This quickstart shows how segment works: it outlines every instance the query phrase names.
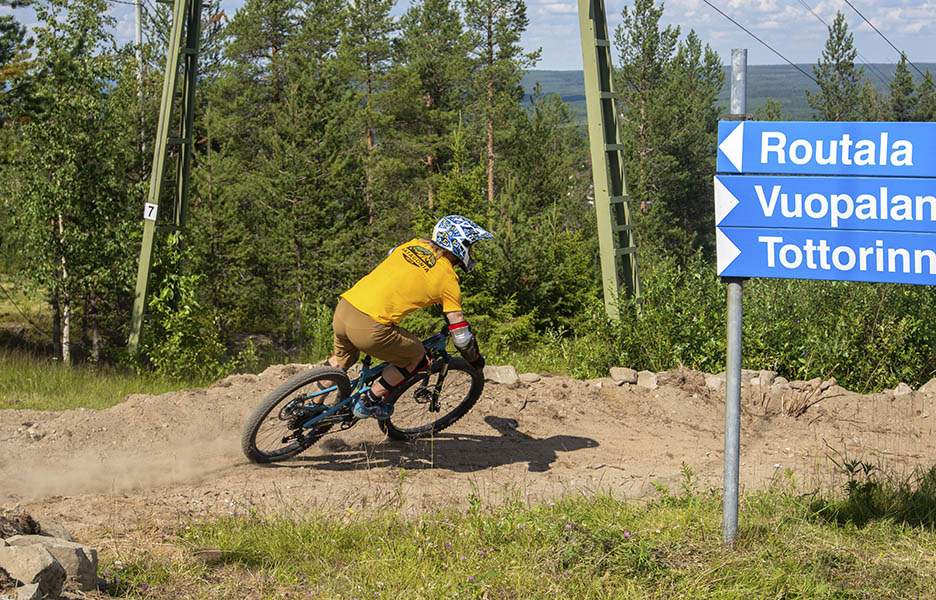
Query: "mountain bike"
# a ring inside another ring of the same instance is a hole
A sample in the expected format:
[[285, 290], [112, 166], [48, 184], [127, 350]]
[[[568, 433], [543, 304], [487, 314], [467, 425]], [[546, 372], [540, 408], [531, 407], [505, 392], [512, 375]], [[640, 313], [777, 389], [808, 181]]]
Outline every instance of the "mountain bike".
[[[329, 432], [347, 430], [360, 420], [351, 413], [354, 402], [363, 396], [389, 363], [372, 364], [371, 356], [364, 356], [360, 373], [352, 379], [341, 369], [329, 366], [317, 366], [295, 375], [268, 394], [248, 419], [242, 435], [242, 451], [254, 463], [268, 463], [288, 459], [307, 449]], [[394, 412], [389, 419], [377, 421], [381, 429], [390, 439], [410, 441], [430, 436], [452, 425], [472, 408], [479, 398], [484, 386], [484, 375], [462, 358], [450, 355], [446, 350], [449, 333], [446, 325], [441, 331], [422, 341], [431, 364], [428, 368], [411, 375], [389, 393], [386, 400], [394, 404]]]

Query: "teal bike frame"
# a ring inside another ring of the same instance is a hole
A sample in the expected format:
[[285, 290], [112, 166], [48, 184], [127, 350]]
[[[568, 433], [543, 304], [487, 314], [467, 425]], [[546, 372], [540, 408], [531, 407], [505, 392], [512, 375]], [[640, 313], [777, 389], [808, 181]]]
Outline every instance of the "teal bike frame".
[[[361, 374], [351, 381], [351, 392], [348, 397], [329, 407], [327, 411], [317, 413], [302, 424], [303, 429], [317, 428], [326, 425], [340, 424], [346, 429], [360, 420], [352, 414], [352, 407], [355, 402], [371, 389], [371, 384], [389, 364], [384, 362], [371, 367], [371, 356], [364, 355]], [[439, 412], [440, 408], [438, 400], [451, 356], [446, 349], [447, 338], [449, 334], [447, 325], [440, 332], [422, 341], [430, 364], [438, 360], [444, 361], [439, 377], [429, 394], [429, 412]], [[337, 390], [338, 386], [333, 386], [312, 393], [301, 395], [295, 399], [304, 402], [308, 400], [315, 402], [316, 398]], [[412, 374], [409, 378], [424, 377], [431, 368]], [[316, 404], [303, 406], [308, 410]], [[402, 386], [409, 380], [405, 380], [399, 384]]]

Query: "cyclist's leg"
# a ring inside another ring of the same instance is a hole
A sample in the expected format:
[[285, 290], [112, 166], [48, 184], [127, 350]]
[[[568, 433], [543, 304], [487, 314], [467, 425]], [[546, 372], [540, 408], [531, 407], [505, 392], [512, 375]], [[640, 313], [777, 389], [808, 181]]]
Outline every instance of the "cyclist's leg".
[[428, 366], [428, 362], [422, 342], [415, 336], [401, 327], [393, 325], [385, 325], [374, 322], [374, 326], [361, 333], [360, 337], [351, 336], [354, 344], [364, 352], [389, 364], [372, 384], [364, 403], [356, 408], [357, 416], [374, 416], [378, 418], [388, 418], [392, 412], [392, 405], [385, 405], [383, 400], [392, 389], [403, 382], [410, 373]]

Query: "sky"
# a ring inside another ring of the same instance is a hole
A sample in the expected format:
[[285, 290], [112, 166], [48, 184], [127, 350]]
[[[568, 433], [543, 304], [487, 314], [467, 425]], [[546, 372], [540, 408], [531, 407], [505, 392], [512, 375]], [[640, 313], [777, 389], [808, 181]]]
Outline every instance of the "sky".
[[[665, 0], [662, 24], [680, 27], [683, 36], [691, 29], [719, 54], [724, 64], [730, 64], [732, 48], [740, 48], [748, 50], [748, 65], [782, 64], [788, 61], [798, 64], [815, 64], [819, 59], [837, 10], [842, 12], [854, 37], [859, 63], [897, 63], [901, 54], [894, 47], [904, 52], [912, 63], [936, 63], [936, 45], [932, 41], [932, 30], [936, 17], [936, 0], [707, 0], [775, 50], [769, 49], [702, 0]], [[528, 51], [542, 48], [542, 58], [535, 68], [549, 70], [578, 70], [583, 68], [576, 2], [567, 0], [526, 0], [529, 22], [522, 43]], [[118, 22], [116, 33], [120, 40], [133, 40], [135, 11], [125, 0], [111, 0], [111, 13]], [[621, 21], [623, 7], [633, 5], [633, 0], [605, 0], [610, 37]], [[28, 26], [34, 19], [28, 8], [12, 11], [0, 6], [0, 14], [16, 14], [18, 20]], [[230, 17], [244, 4], [244, 0], [224, 0], [222, 7]], [[410, 0], [399, 0], [394, 14], [400, 14], [409, 6]]]

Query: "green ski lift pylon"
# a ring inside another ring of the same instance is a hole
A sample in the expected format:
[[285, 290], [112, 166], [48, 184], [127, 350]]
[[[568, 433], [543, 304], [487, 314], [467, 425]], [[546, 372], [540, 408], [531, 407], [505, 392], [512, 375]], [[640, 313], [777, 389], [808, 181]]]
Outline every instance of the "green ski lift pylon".
[[[128, 347], [131, 353], [136, 353], [140, 346], [156, 234], [182, 230], [185, 225], [191, 163], [194, 149], [193, 136], [194, 103], [197, 72], [197, 59], [200, 43], [202, 0], [156, 0], [162, 3], [173, 5], [173, 15], [154, 151], [154, 156], [147, 203], [144, 207], [144, 232], [140, 255]], [[174, 171], [167, 177], [167, 164], [170, 160], [174, 162]], [[170, 211], [160, 210], [161, 204], [169, 204]], [[169, 135], [174, 126], [178, 135]], [[172, 204], [167, 201], [171, 190]]]
[[618, 319], [619, 294], [623, 290], [631, 300], [640, 302], [641, 294], [637, 266], [637, 251], [625, 181], [623, 149], [615, 103], [611, 59], [611, 45], [608, 34], [604, 0], [578, 0], [578, 7], [582, 45], [588, 129], [592, 161], [593, 183], [606, 313], [613, 319]]

